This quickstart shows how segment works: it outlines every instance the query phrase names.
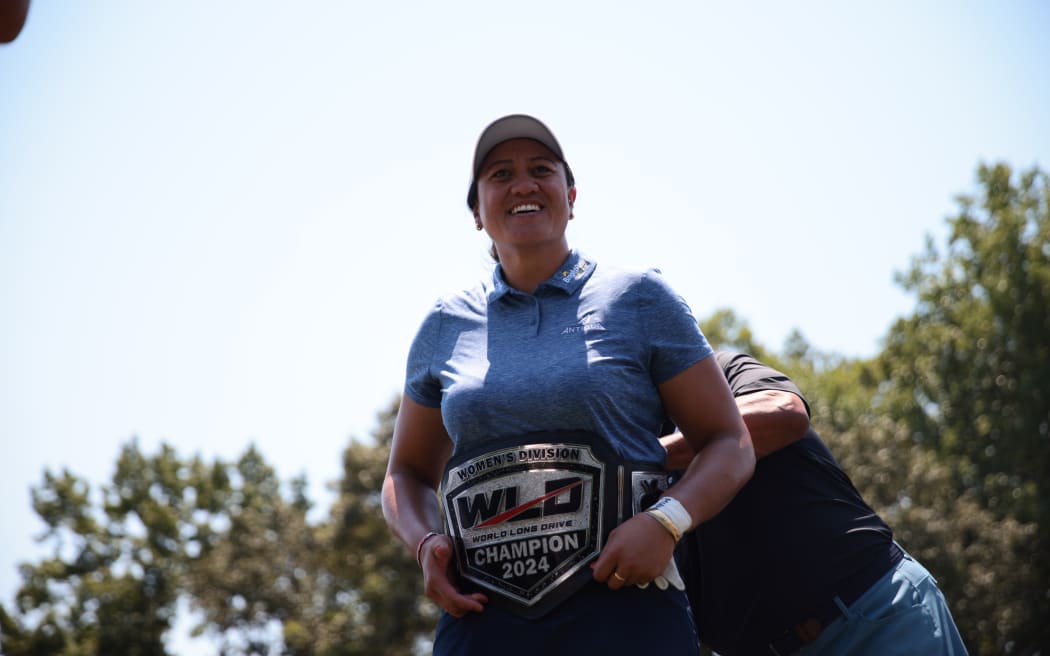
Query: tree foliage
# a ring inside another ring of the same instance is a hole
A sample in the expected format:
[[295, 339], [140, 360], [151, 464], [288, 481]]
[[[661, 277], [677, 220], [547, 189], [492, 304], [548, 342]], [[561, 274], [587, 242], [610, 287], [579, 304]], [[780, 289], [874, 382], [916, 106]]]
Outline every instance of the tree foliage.
[[[207, 551], [214, 536], [207, 513], [196, 514], [197, 508], [212, 503], [207, 493], [224, 480], [221, 469], [207, 467], [196, 458], [188, 463], [179, 462], [170, 448], [164, 446], [156, 456], [147, 459], [133, 441], [120, 452], [113, 479], [94, 499], [89, 484], [68, 471], [58, 475], [45, 471], [43, 484], [32, 492], [34, 509], [48, 527], [43, 540], [50, 545], [51, 555], [37, 565], [22, 565], [21, 572], [24, 582], [16, 597], [17, 618], [3, 609], [3, 634], [0, 645], [7, 654], [89, 654], [114, 653], [152, 655], [165, 653], [164, 635], [171, 625], [185, 563], [178, 557], [184, 544], [192, 543]], [[35, 626], [25, 626], [25, 618], [36, 618]]]
[[[915, 313], [896, 322], [889, 332], [886, 348], [876, 361], [877, 377], [884, 382], [876, 401], [879, 414], [897, 419], [904, 439], [929, 447], [946, 467], [942, 475], [927, 481], [925, 496], [912, 487], [912, 514], [932, 505], [925, 499], [942, 491], [956, 496], [944, 499], [944, 518], [959, 517], [954, 526], [943, 529], [960, 541], [954, 561], [960, 606], [982, 608], [985, 616], [973, 618], [972, 642], [985, 652], [1036, 653], [1050, 643], [1050, 543], [1050, 324], [1050, 182], [1038, 168], [1017, 175], [1005, 164], [979, 166], [977, 194], [959, 196], [959, 214], [949, 219], [949, 241], [943, 254], [928, 241], [926, 251], [899, 280], [919, 298]], [[989, 554], [973, 546], [997, 542], [998, 554]], [[982, 510], [981, 520], [964, 525], [977, 515], [962, 512], [970, 508]], [[936, 518], [930, 517], [927, 538], [936, 532]], [[1014, 588], [999, 587], [1005, 581], [1017, 582]], [[998, 596], [987, 598], [993, 587]]]
[[982, 502], [1000, 514], [1045, 524], [1050, 507], [1045, 501], [1050, 462], [1046, 455], [1050, 439], [1050, 366], [1050, 293], [1050, 186], [1044, 173], [1034, 170], [1021, 174], [1016, 184], [1009, 166], [980, 166], [981, 195], [960, 197], [961, 212], [950, 221], [951, 232], [946, 253], [941, 254], [931, 243], [900, 281], [919, 296], [919, 311], [894, 325], [883, 360], [883, 377], [894, 382], [896, 395], [884, 406], [916, 427], [916, 438], [929, 441], [939, 452], [959, 457], [961, 474], [983, 494]]
[[399, 401], [395, 401], [380, 417], [380, 425], [372, 445], [353, 442], [344, 454], [344, 475], [339, 484], [339, 496], [332, 510], [328, 553], [332, 569], [351, 584], [366, 616], [354, 635], [357, 643], [368, 648], [336, 653], [390, 656], [410, 653], [414, 648], [428, 644], [437, 622], [438, 608], [423, 596], [421, 574], [412, 554], [393, 536], [382, 517], [380, 491], [385, 473]]
[[167, 655], [166, 634], [171, 630], [179, 600], [183, 598], [202, 620], [195, 633], [210, 638], [220, 655], [289, 654], [308, 656], [389, 656], [407, 654], [426, 644], [436, 624], [437, 609], [422, 597], [417, 564], [386, 527], [379, 508], [379, 496], [397, 404], [382, 414], [374, 445], [352, 441], [344, 453], [339, 495], [326, 519], [310, 523], [305, 479], [299, 478], [284, 486], [259, 452], [250, 446], [235, 463], [181, 458], [165, 444], [154, 457], [143, 454], [134, 440], [122, 449], [112, 481], [95, 495], [87, 483], [67, 471], [57, 476], [45, 471], [43, 483], [33, 491], [34, 508], [48, 526], [45, 542], [51, 545], [51, 556], [21, 569], [23, 581], [13, 612], [0, 605], [0, 652], [12, 656], [114, 654]]

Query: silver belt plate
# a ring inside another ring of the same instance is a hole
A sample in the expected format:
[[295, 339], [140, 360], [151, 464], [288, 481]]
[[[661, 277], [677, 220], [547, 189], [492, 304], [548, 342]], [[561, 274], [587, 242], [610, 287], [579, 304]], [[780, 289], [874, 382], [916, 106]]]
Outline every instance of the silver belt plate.
[[[591, 578], [586, 565], [599, 553], [602, 545], [604, 505], [607, 467], [585, 443], [532, 443], [493, 451], [449, 468], [443, 486], [443, 501], [449, 533], [455, 541], [460, 575], [514, 602], [525, 615], [540, 615], [564, 595], [554, 595], [560, 585], [579, 573]], [[572, 594], [578, 585], [564, 592]]]

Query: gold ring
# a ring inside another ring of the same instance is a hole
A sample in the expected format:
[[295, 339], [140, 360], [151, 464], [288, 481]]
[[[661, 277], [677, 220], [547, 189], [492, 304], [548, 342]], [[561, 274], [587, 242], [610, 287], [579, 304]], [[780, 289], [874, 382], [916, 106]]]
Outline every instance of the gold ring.
[[626, 582], [626, 579], [614, 571], [612, 575], [617, 579], [622, 582]]

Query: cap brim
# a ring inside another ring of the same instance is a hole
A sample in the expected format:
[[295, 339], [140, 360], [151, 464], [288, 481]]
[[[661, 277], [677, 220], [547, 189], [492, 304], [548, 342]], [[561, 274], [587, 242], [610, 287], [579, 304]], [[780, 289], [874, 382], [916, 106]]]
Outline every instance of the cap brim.
[[528, 115], [516, 114], [497, 119], [483, 130], [476, 144], [472, 173], [476, 177], [488, 153], [499, 144], [508, 140], [522, 138], [532, 139], [541, 143], [554, 153], [560, 160], [564, 161], [564, 157], [560, 146], [550, 129], [537, 119]]

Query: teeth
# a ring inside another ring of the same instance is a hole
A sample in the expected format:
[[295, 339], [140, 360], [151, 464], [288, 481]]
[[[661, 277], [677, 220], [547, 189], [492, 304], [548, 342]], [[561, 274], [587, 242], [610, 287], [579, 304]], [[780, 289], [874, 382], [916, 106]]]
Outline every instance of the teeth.
[[534, 204], [524, 204], [516, 206], [511, 209], [511, 214], [517, 214], [525, 212], [531, 212], [540, 210], [540, 205], [532, 203]]

